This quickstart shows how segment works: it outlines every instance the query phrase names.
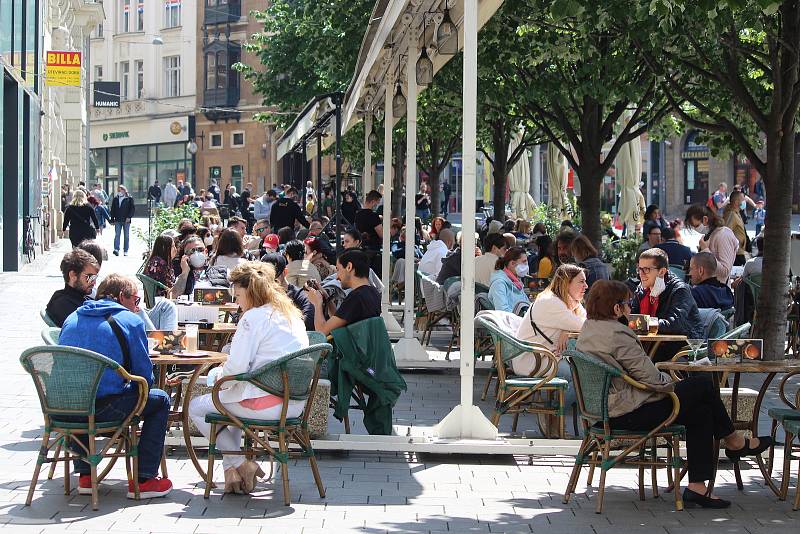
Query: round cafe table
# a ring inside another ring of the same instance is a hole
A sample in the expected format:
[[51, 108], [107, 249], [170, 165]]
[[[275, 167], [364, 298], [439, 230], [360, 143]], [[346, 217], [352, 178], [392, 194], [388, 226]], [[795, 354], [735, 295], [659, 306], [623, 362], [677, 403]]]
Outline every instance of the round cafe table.
[[[163, 355], [151, 352], [150, 355], [153, 365], [159, 367], [158, 380], [158, 387], [163, 390], [166, 386], [167, 369], [174, 365], [183, 365], [195, 367], [182, 396], [176, 404], [180, 403], [180, 410], [177, 405], [170, 411], [169, 422], [181, 421], [182, 429], [186, 448], [190, 458], [199, 474], [205, 480], [206, 474], [199, 461], [192, 445], [189, 424], [189, 405], [193, 388], [199, 376], [213, 365], [226, 363], [227, 354], [213, 351], [198, 350], [190, 353], [183, 354]], [[162, 465], [162, 469], [166, 477], [165, 465]]]
[[[686, 342], [687, 336], [683, 335], [661, 334], [641, 334], [636, 336], [645, 349], [648, 355], [652, 358], [658, 349], [661, 343], [666, 342]], [[569, 338], [579, 338], [579, 332], [573, 332], [569, 334]]]
[[[800, 371], [800, 360], [795, 359], [787, 360], [763, 361], [758, 360], [734, 361], [718, 361], [710, 365], [698, 365], [686, 361], [662, 362], [655, 365], [660, 370], [685, 373], [690, 372], [706, 372], [715, 374], [713, 382], [719, 389], [719, 375], [726, 373], [733, 375], [733, 384], [731, 396], [731, 418], [737, 430], [750, 430], [753, 436], [758, 436], [758, 423], [761, 407], [764, 397], [776, 375], [791, 372]], [[742, 373], [751, 373], [764, 375], [764, 379], [756, 398], [752, 418], [749, 422], [737, 420], [737, 412], [740, 378]], [[780, 496], [779, 489], [774, 483], [767, 465], [762, 456], [758, 454], [755, 458], [766, 483], [776, 495]], [[743, 490], [738, 461], [734, 465], [738, 490]], [[713, 478], [709, 486], [713, 488]]]

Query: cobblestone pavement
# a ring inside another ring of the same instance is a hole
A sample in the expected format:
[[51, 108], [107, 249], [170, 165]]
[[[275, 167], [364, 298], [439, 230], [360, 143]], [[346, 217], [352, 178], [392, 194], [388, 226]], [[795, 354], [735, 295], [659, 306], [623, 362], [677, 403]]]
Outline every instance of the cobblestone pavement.
[[[737, 493], [730, 464], [722, 464], [717, 483], [718, 495], [735, 500], [730, 510], [712, 511], [693, 509], [675, 513], [671, 494], [665, 494], [666, 475], [660, 472], [661, 497], [639, 501], [635, 470], [616, 469], [608, 473], [604, 515], [594, 514], [596, 490], [586, 488], [584, 475], [569, 506], [560, 502], [573, 461], [567, 457], [474, 456], [390, 453], [323, 453], [320, 463], [328, 498], [320, 499], [305, 461], [290, 465], [293, 505], [283, 507], [280, 484], [262, 482], [252, 496], [223, 496], [216, 491], [208, 501], [202, 498], [204, 487], [189, 460], [179, 450], [168, 459], [169, 472], [176, 488], [168, 498], [137, 502], [125, 499], [124, 469], [119, 465], [101, 486], [100, 509], [92, 512], [88, 497], [63, 494], [63, 469], [50, 481], [40, 481], [31, 507], [23, 506], [42, 431], [42, 420], [32, 383], [16, 361], [21, 350], [40, 342], [38, 313], [53, 291], [63, 285], [57, 266], [66, 244], [62, 241], [60, 248], [18, 274], [0, 274], [0, 319], [4, 369], [0, 381], [0, 532], [26, 533], [51, 532], [93, 532], [214, 533], [351, 532], [583, 532], [715, 532], [798, 532], [800, 511], [792, 513], [790, 503], [779, 503], [764, 485], [755, 466], [744, 465], [745, 492]], [[140, 263], [142, 247], [137, 243], [128, 258], [111, 256], [103, 271], [134, 272]]]

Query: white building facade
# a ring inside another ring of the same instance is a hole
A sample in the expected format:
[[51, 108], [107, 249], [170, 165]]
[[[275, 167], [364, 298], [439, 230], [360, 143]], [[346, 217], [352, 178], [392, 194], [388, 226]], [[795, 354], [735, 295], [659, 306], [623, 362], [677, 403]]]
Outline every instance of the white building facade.
[[99, 182], [110, 192], [119, 184], [124, 184], [136, 201], [144, 201], [149, 187], [157, 180], [162, 187], [167, 181], [188, 180], [192, 175], [192, 156], [187, 147], [188, 141], [193, 134], [196, 99], [196, 0], [104, 0], [105, 20], [92, 33], [89, 60], [91, 81], [115, 81], [120, 83], [120, 107], [115, 109], [90, 106], [90, 184]]

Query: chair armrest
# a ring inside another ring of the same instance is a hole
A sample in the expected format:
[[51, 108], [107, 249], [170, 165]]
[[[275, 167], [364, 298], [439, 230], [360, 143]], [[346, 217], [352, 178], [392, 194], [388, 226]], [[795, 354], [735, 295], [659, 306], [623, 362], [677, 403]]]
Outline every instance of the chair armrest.
[[147, 380], [143, 377], [131, 374], [120, 365], [116, 370], [119, 375], [125, 380], [137, 384], [139, 389], [139, 398], [135, 406], [130, 415], [131, 416], [139, 416], [143, 410], [146, 404], [149, 392], [149, 386]]
[[671, 397], [673, 405], [673, 409], [670, 415], [659, 427], [664, 427], [670, 425], [676, 418], [680, 409], [680, 402], [677, 396], [674, 392], [661, 392], [652, 387], [638, 381], [626, 374], [622, 374], [621, 376], [625, 382], [637, 389], [644, 391], [659, 393], [663, 393]]
[[787, 373], [782, 379], [779, 385], [779, 394], [780, 398], [784, 404], [795, 410], [800, 406], [800, 388], [796, 393], [795, 398], [793, 403], [786, 397], [785, 388], [787, 381], [793, 377], [800, 375], [800, 371], [792, 371], [794, 372]]

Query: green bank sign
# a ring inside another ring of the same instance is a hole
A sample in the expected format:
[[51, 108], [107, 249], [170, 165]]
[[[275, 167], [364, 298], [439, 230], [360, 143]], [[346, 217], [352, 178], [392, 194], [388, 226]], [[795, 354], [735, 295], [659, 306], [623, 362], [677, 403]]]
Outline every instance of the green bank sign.
[[129, 138], [129, 131], [119, 131], [117, 132], [108, 132], [103, 134], [103, 141], [125, 138]]

